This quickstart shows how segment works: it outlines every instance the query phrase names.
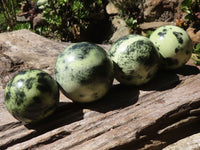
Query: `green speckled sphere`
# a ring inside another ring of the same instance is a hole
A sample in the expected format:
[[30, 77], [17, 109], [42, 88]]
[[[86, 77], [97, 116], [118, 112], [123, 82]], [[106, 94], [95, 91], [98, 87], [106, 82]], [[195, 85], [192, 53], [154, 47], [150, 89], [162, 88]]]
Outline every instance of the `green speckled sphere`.
[[110, 49], [108, 54], [110, 58], [114, 61], [115, 67], [115, 76], [118, 81], [123, 84], [128, 85], [141, 85], [146, 83], [152, 79], [157, 71], [159, 67], [159, 55], [153, 43], [147, 38], [143, 36], [139, 35], [132, 34], [123, 37], [118, 40], [114, 43], [112, 45]]
[[50, 75], [43, 71], [34, 69], [32, 70], [29, 69], [19, 73], [12, 78], [9, 82], [6, 87], [4, 96], [5, 104], [9, 112], [17, 119], [23, 122], [28, 123], [36, 122], [41, 120], [52, 114], [55, 110], [59, 102], [59, 88], [57, 83]]
[[113, 68], [113, 64], [106, 52], [100, 47], [94, 44], [86, 42], [81, 42], [79, 43], [73, 44], [68, 47], [58, 56], [55, 67], [55, 77], [61, 88], [64, 94], [72, 100], [78, 102], [89, 102], [97, 100], [103, 97], [107, 92], [110, 88], [113, 82], [114, 74]]
[[163, 26], [155, 30], [150, 37], [150, 39], [157, 47], [159, 52], [163, 58], [163, 63], [165, 68], [168, 69], [176, 69], [186, 64], [189, 59], [190, 59], [192, 52], [193, 47], [192, 42], [192, 41], [186, 31], [181, 28], [176, 26], [169, 25], [167, 26]]

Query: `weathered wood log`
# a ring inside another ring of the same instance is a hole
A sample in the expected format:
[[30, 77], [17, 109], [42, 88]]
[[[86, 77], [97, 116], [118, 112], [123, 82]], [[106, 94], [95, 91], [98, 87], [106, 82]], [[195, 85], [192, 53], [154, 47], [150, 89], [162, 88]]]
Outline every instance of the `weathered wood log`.
[[179, 149], [199, 149], [200, 145], [200, 133], [195, 134], [193, 135], [180, 140], [177, 142], [169, 146], [168, 146], [162, 150], [173, 150], [178, 148]]
[[[147, 84], [139, 87], [129, 87], [123, 86], [115, 81], [112, 88], [106, 96], [99, 101], [88, 104], [78, 104], [73, 102], [61, 94], [59, 107], [54, 114], [38, 124], [23, 124], [12, 117], [5, 108], [3, 101], [3, 94], [5, 86], [9, 79], [20, 70], [28, 68], [39, 68], [53, 75], [54, 64], [57, 56], [69, 43], [62, 43], [49, 40], [26, 30], [22, 30], [13, 32], [0, 34], [0, 66], [2, 66], [0, 72], [1, 77], [0, 82], [0, 149], [56, 149], [78, 149], [76, 150], [84, 149], [88, 150], [123, 149], [161, 149], [181, 139], [196, 133], [200, 132], [200, 85], [200, 78], [199, 69], [189, 63], [179, 70], [173, 71], [159, 71], [154, 79]], [[110, 45], [101, 45], [108, 51]]]

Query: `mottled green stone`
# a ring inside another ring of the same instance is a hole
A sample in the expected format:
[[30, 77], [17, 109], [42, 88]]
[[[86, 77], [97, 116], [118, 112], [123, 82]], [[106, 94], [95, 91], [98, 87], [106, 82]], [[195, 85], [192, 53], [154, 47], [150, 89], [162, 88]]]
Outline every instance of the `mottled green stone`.
[[107, 92], [110, 88], [112, 84], [114, 76], [113, 69], [113, 64], [107, 54], [105, 50], [98, 46], [87, 42], [81, 42], [73, 44], [68, 47], [58, 56], [55, 67], [55, 77], [65, 95], [74, 101], [79, 102], [89, 102], [97, 100], [103, 97]]
[[150, 37], [150, 39], [158, 49], [160, 51], [159, 52], [163, 58], [163, 66], [168, 69], [176, 69], [186, 64], [189, 59], [190, 59], [192, 52], [193, 46], [192, 41], [186, 31], [179, 27], [170, 25], [166, 25], [168, 26], [163, 26], [155, 30]]
[[115, 76], [118, 81], [123, 84], [130, 85], [141, 85], [146, 83], [151, 80], [154, 76], [159, 67], [159, 62], [160, 58], [156, 48], [152, 42], [147, 38], [143, 36], [139, 35], [132, 34], [123, 37], [118, 40], [114, 43], [112, 45], [108, 53], [109, 56], [113, 61], [115, 65]]
[[48, 74], [47, 73], [40, 70], [34, 69], [30, 69], [19, 73], [12, 78], [8, 83], [5, 90], [4, 96], [5, 104], [9, 112], [17, 119], [24, 122], [28, 123], [40, 121], [54, 112], [58, 104], [59, 100], [59, 90], [58, 85], [54, 79]]

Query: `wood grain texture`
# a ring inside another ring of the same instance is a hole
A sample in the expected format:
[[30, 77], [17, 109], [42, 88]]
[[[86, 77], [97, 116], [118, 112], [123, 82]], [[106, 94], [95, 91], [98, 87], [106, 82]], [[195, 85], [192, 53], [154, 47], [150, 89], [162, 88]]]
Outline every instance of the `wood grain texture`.
[[[154, 79], [147, 84], [139, 87], [129, 87], [120, 85], [116, 80], [111, 89], [107, 95], [100, 100], [89, 104], [82, 104], [74, 103], [61, 94], [59, 107], [53, 115], [42, 121], [38, 124], [23, 124], [12, 117], [6, 109], [3, 100], [3, 94], [6, 81], [21, 69], [32, 67], [38, 67], [49, 72], [53, 75], [54, 61], [61, 50], [69, 44], [51, 41], [29, 32], [30, 31], [22, 30], [14, 32], [3, 34], [3, 40], [0, 33], [0, 47], [4, 47], [0, 51], [0, 58], [9, 58], [15, 65], [11, 66], [9, 71], [1, 70], [0, 101], [0, 149], [8, 149], [12, 150], [19, 149], [47, 149], [56, 150], [60, 149], [85, 150], [103, 150], [110, 149], [114, 150], [141, 149], [161, 149], [177, 141], [193, 134], [197, 134], [200, 130], [200, 116], [200, 78], [199, 69], [190, 62], [181, 69], [174, 71], [159, 71]], [[9, 51], [20, 51], [26, 48], [30, 48], [28, 54], [37, 57], [37, 61], [36, 66], [30, 62], [35, 62], [34, 58], [30, 59], [20, 56], [18, 52], [10, 54]], [[26, 46], [26, 40], [33, 41], [31, 45]], [[48, 53], [43, 52], [48, 42]], [[101, 45], [108, 51], [110, 45]], [[19, 61], [24, 65], [14, 67]], [[4, 37], [9, 37], [9, 47], [6, 43], [8, 39]], [[16, 45], [16, 35], [20, 40]], [[39, 67], [39, 62], [43, 62], [43, 67]], [[44, 57], [50, 59], [44, 63]], [[43, 57], [41, 53], [46, 54]], [[27, 37], [23, 39], [19, 37]], [[52, 53], [50, 49], [54, 49]], [[38, 42], [41, 44], [36, 44]]]

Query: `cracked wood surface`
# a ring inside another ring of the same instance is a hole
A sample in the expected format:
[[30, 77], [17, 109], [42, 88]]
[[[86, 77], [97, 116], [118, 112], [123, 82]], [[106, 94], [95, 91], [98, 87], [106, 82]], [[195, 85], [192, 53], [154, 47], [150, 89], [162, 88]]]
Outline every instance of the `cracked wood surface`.
[[[80, 104], [74, 103], [61, 94], [59, 107], [53, 115], [38, 124], [32, 125], [28, 124], [24, 125], [12, 117], [5, 108], [3, 100], [3, 93], [6, 84], [12, 76], [22, 69], [31, 68], [36, 68], [41, 69], [53, 75], [54, 64], [58, 54], [71, 43], [61, 43], [49, 40], [39, 36], [26, 30], [21, 30], [13, 32], [0, 34], [0, 76], [1, 74], [0, 84], [0, 149], [55, 149], [96, 150], [115, 149], [113, 150], [142, 149], [161, 149], [171, 145], [182, 139], [187, 140], [194, 143], [195, 139], [199, 137], [200, 127], [199, 125], [200, 121], [199, 114], [200, 116], [200, 76], [198, 67], [193, 66], [191, 61], [181, 69], [174, 71], [159, 71], [154, 79], [147, 84], [139, 87], [126, 87], [121, 85], [115, 81], [112, 88], [106, 96], [99, 101], [88, 104]], [[108, 51], [109, 45], [100, 45]], [[181, 144], [175, 148], [181, 147]], [[196, 134], [195, 137], [190, 135]], [[199, 148], [198, 144], [195, 148]]]

